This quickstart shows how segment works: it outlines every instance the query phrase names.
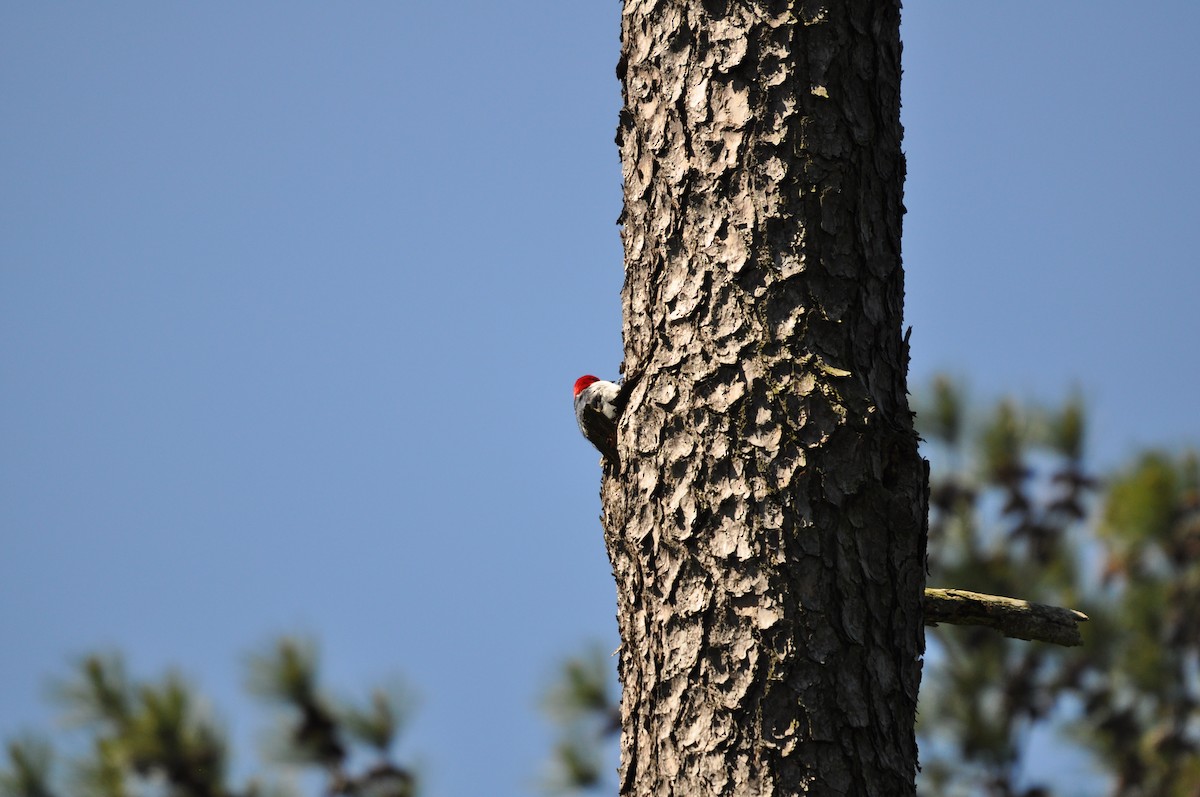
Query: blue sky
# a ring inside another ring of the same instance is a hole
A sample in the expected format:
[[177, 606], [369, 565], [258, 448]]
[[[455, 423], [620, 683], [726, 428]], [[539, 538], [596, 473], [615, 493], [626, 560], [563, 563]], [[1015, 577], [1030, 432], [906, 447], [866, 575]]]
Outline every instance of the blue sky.
[[[620, 170], [612, 140], [618, 108], [618, 3], [467, 2], [450, 5], [361, 2], [6, 4], [0, 7], [0, 389], [0, 639], [0, 736], [52, 724], [44, 685], [72, 656], [99, 648], [124, 650], [135, 673], [154, 675], [176, 664], [211, 697], [247, 768], [267, 717], [244, 697], [245, 656], [282, 632], [319, 638], [328, 684], [349, 694], [400, 673], [422, 697], [404, 752], [422, 760], [429, 797], [531, 794], [550, 743], [536, 701], [557, 660], [593, 638], [616, 647], [613, 590], [598, 523], [598, 459], [575, 432], [568, 389], [581, 372], [615, 375], [620, 353]], [[909, 170], [904, 244], [915, 386], [944, 368], [967, 379], [976, 395], [1054, 400], [1079, 387], [1092, 406], [1095, 461], [1111, 467], [1142, 446], [1200, 444], [1196, 236], [1200, 213], [1197, 155], [1200, 5], [1170, 1], [1137, 8], [1113, 2], [993, 3], [910, 3], [905, 12], [904, 118]]]

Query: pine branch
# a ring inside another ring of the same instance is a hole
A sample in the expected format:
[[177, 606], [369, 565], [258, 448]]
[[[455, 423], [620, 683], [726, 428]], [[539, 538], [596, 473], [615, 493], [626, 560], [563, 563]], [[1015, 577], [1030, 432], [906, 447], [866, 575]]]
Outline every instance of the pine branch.
[[925, 624], [932, 626], [942, 623], [983, 626], [991, 628], [1011, 638], [1040, 641], [1066, 646], [1077, 646], [1083, 644], [1078, 624], [1089, 619], [1085, 614], [1076, 610], [1034, 603], [1018, 599], [972, 592], [966, 590], [926, 588], [924, 594]]

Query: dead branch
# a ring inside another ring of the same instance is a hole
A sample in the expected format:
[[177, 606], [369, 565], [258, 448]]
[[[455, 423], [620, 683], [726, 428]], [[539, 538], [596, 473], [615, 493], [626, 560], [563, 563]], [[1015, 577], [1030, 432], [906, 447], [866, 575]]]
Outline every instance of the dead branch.
[[1034, 603], [1007, 597], [971, 592], [966, 590], [925, 588], [923, 605], [926, 625], [935, 626], [939, 623], [983, 626], [991, 628], [1011, 638], [1040, 641], [1066, 646], [1077, 646], [1083, 644], [1078, 624], [1088, 620], [1088, 616], [1076, 610]]

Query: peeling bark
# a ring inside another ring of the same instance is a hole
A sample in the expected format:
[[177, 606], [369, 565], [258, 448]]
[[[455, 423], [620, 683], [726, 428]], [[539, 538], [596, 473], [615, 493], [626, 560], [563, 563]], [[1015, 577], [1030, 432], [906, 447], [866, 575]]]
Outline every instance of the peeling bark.
[[899, 2], [722, 2], [718, 0], [625, 0], [619, 77], [626, 97], [618, 133], [624, 176], [624, 372], [634, 383], [619, 433], [622, 469], [608, 468], [602, 490], [605, 534], [617, 586], [622, 696], [621, 795], [902, 795], [915, 793], [915, 710], [924, 643], [921, 604], [925, 573], [926, 478], [906, 398], [907, 346], [901, 335], [903, 296], [900, 244], [904, 166], [899, 117]]

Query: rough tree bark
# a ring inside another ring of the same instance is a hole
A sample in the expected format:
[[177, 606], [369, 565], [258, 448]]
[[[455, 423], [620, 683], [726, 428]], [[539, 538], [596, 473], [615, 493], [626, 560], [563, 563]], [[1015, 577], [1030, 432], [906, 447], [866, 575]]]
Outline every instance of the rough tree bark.
[[926, 480], [906, 396], [907, 345], [901, 334], [903, 293], [900, 247], [904, 161], [901, 151], [899, 3], [894, 0], [844, 0], [836, 3], [699, 0], [624, 0], [620, 66], [625, 102], [618, 133], [624, 176], [624, 373], [634, 383], [618, 440], [624, 466], [607, 468], [602, 491], [605, 532], [618, 590], [622, 695], [621, 795], [902, 795], [915, 793], [915, 710], [924, 642], [921, 609], [925, 569]]

